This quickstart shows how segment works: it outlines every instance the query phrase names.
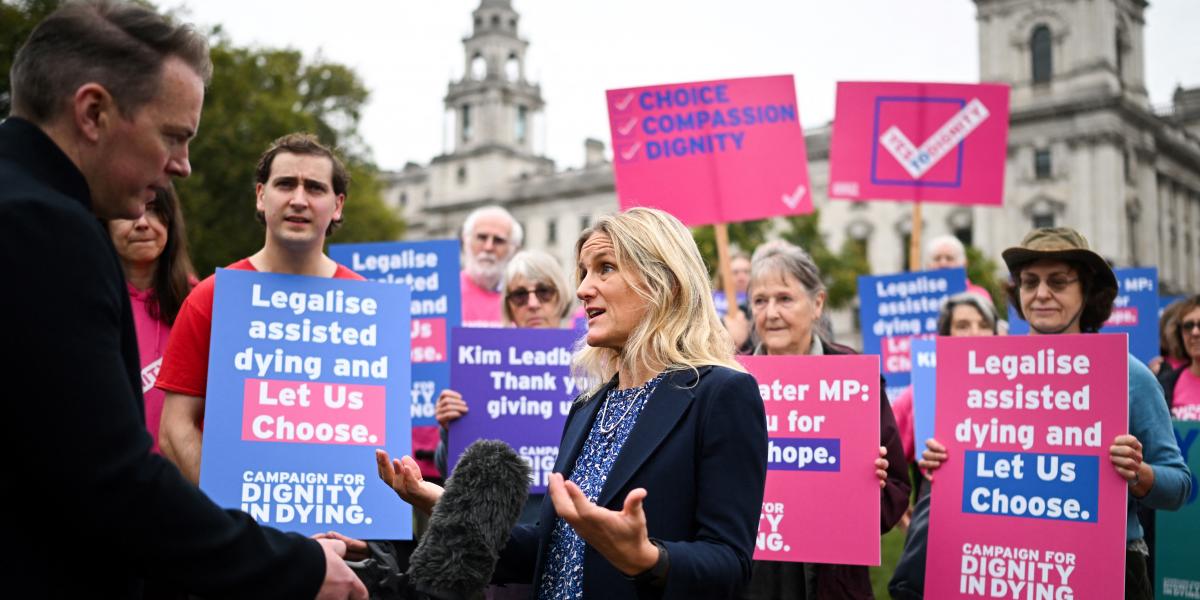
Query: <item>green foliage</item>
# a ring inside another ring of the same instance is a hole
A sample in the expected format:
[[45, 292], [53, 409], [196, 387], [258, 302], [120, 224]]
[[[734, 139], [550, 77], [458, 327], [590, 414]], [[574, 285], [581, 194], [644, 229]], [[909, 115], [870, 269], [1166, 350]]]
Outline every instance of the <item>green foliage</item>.
[[841, 308], [850, 304], [857, 295], [857, 275], [869, 273], [870, 269], [864, 246], [855, 240], [847, 239], [836, 253], [828, 247], [823, 235], [819, 232], [819, 210], [808, 215], [788, 217], [783, 221], [788, 225], [788, 229], [781, 233], [781, 238], [802, 248], [809, 252], [822, 274], [827, 288], [827, 304], [832, 308]]
[[62, 4], [62, 0], [17, 0], [13, 2], [0, 2], [0, 117], [8, 115], [10, 110], [11, 92], [10, 72], [15, 55], [18, 50], [38, 23]]
[[[765, 241], [765, 235], [771, 224], [770, 220], [757, 220], [740, 222], [728, 224], [729, 243], [748, 254], [752, 253], [755, 248]], [[691, 229], [694, 239], [709, 270], [710, 275], [715, 277], [718, 265], [718, 256], [715, 238], [715, 230], [713, 226], [700, 226]]]
[[[819, 231], [819, 210], [811, 214], [784, 218], [778, 221], [783, 227], [779, 237], [808, 251], [823, 274], [827, 288], [827, 303], [833, 308], [841, 308], [852, 302], [857, 293], [857, 275], [870, 273], [865, 248], [855, 240], [847, 240], [837, 253], [829, 249], [823, 236]], [[751, 253], [766, 240], [767, 234], [774, 223], [771, 219], [728, 224], [730, 243], [747, 253]], [[692, 233], [711, 274], [715, 274], [717, 266], [717, 255], [714, 229], [710, 226], [692, 228]]]
[[986, 255], [979, 249], [973, 246], [967, 246], [966, 251], [968, 280], [986, 289], [991, 296], [994, 305], [1001, 318], [1006, 318], [1007, 308], [1004, 291], [1004, 281], [997, 274], [999, 270], [998, 263]]
[[314, 132], [327, 145], [336, 146], [353, 179], [343, 215], [345, 223], [331, 239], [338, 242], [388, 240], [400, 237], [404, 224], [383, 204], [375, 170], [356, 131], [367, 92], [351, 68], [317, 58], [308, 61], [296, 50], [239, 48], [216, 32], [211, 53], [215, 74], [206, 95], [200, 131], [191, 147], [192, 177], [178, 184], [187, 219], [193, 260], [201, 276], [258, 250], [263, 242], [263, 228], [255, 219], [254, 170], [259, 156], [274, 139], [294, 131]]

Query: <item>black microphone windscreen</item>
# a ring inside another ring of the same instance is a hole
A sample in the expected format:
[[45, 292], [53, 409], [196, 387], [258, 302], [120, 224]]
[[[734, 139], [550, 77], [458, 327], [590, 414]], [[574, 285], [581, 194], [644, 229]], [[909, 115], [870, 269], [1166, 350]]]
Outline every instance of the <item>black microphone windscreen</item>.
[[503, 549], [528, 497], [530, 469], [527, 463], [506, 443], [496, 440], [477, 440], [464, 451], [433, 510], [428, 530], [411, 557], [408, 573], [412, 584], [425, 591], [445, 594], [449, 597], [469, 598], [480, 595], [490, 580], [500, 553]]

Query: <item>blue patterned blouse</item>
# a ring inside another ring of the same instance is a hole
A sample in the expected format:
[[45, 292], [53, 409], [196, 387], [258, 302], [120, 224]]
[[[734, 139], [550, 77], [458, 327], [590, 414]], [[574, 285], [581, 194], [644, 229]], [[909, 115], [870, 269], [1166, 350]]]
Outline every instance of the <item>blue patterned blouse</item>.
[[[578, 485], [586, 497], [593, 502], [597, 500], [612, 467], [647, 401], [665, 375], [660, 374], [641, 386], [624, 390], [611, 389], [595, 420], [573, 468], [569, 479]], [[536, 595], [539, 600], [560, 600], [581, 598], [582, 592], [584, 551], [586, 544], [563, 519], [557, 518], [550, 540], [550, 547], [545, 570]]]

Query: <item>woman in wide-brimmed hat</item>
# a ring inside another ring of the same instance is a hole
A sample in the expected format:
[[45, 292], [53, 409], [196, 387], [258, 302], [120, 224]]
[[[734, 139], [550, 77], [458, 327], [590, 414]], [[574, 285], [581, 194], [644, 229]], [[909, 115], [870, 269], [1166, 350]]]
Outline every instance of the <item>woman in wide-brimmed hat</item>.
[[[1020, 316], [1030, 323], [1030, 335], [1096, 333], [1108, 318], [1118, 291], [1116, 277], [1106, 261], [1091, 249], [1083, 236], [1071, 228], [1045, 228], [1029, 232], [1019, 246], [1006, 249], [1002, 255], [1010, 271], [1008, 297]], [[1130, 354], [1128, 364], [1129, 432], [1115, 437], [1110, 447], [1110, 460], [1118, 474], [1127, 481], [1130, 497], [1127, 510], [1126, 599], [1152, 599], [1153, 595], [1146, 569], [1148, 549], [1137, 513], [1139, 507], [1157, 510], [1175, 510], [1182, 506], [1190, 491], [1191, 479], [1176, 442], [1161, 387], [1147, 367]], [[930, 439], [920, 464], [927, 470], [936, 469], [947, 457], [945, 447]]]

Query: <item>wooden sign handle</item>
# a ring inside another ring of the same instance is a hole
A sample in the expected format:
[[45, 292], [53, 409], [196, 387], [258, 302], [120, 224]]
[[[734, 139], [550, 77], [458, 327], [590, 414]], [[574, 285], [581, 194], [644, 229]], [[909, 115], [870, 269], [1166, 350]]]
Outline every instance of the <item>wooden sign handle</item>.
[[727, 302], [727, 314], [732, 311], [739, 310], [732, 274], [730, 253], [729, 249], [728, 228], [726, 223], [717, 223], [713, 225], [718, 254], [718, 272], [723, 283], [723, 289]]

